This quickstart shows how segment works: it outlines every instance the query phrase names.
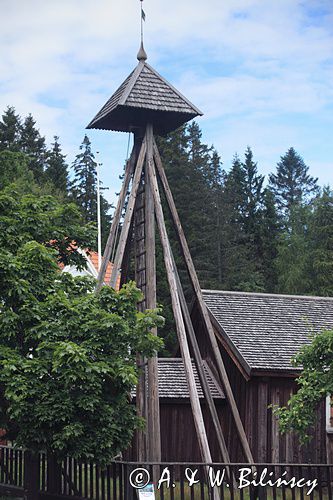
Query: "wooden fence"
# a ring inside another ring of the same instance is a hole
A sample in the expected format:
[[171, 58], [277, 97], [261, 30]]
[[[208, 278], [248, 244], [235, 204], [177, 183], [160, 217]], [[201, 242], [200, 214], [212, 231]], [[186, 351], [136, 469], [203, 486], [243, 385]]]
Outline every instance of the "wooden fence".
[[[159, 463], [155, 464], [115, 461], [103, 470], [92, 462], [79, 462], [69, 457], [59, 463], [43, 454], [34, 457], [29, 452], [5, 446], [0, 446], [0, 495], [26, 498], [30, 500], [134, 500], [141, 486], [148, 482], [155, 482], [155, 500], [210, 500], [218, 498], [222, 500], [298, 500], [333, 500], [332, 488], [333, 472], [333, 465], [297, 464], [225, 464], [219, 463], [209, 464]], [[158, 479], [161, 483], [157, 489]], [[194, 484], [189, 486], [191, 479]]]

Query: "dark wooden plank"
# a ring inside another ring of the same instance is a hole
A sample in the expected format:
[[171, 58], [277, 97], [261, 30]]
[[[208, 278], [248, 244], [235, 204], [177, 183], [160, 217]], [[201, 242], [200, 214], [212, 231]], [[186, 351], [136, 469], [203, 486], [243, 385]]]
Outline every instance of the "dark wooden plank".
[[94, 465], [90, 460], [89, 465], [89, 498], [93, 499], [94, 497]]
[[98, 465], [96, 463], [95, 466], [95, 496], [96, 500], [100, 500], [101, 491], [100, 476], [100, 469]]
[[[108, 465], [106, 469], [106, 496], [107, 500], [111, 500], [111, 465]], [[115, 479], [114, 480], [115, 482]]]
[[258, 437], [258, 462], [265, 463], [267, 462], [267, 444], [268, 439], [267, 432], [267, 423], [268, 401], [268, 382], [259, 382], [258, 387], [258, 400], [257, 415]]
[[20, 487], [12, 485], [8, 485], [0, 484], [0, 495], [6, 497], [6, 496], [10, 496], [18, 498], [20, 498], [24, 497], [25, 492], [23, 487]]
[[[280, 458], [279, 435], [279, 429], [278, 418], [274, 415], [272, 415], [272, 436], [271, 440], [272, 444], [271, 449], [271, 459], [274, 464], [280, 462]], [[272, 393], [271, 400], [273, 406], [279, 406], [280, 403], [279, 398], [279, 388], [275, 386], [271, 388]]]
[[25, 496], [26, 500], [35, 500], [38, 498], [39, 488], [39, 457], [27, 451], [26, 450], [25, 455], [24, 470], [24, 488], [26, 492]]
[[121, 497], [117, 497], [117, 483], [119, 486], [119, 480], [118, 476], [119, 470], [119, 465], [117, 468], [116, 464], [113, 464], [112, 469], [113, 487], [113, 495], [112, 500], [118, 500], [116, 499]]
[[46, 489], [46, 455], [47, 454], [43, 453], [41, 455], [41, 488], [44, 492]]

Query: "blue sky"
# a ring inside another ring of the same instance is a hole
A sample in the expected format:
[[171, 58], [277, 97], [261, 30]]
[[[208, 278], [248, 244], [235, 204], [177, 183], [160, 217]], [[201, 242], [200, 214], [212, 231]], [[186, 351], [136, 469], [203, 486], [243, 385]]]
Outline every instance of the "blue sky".
[[[266, 174], [273, 171], [281, 155], [292, 145], [302, 155], [312, 174], [319, 177], [320, 184], [333, 183], [333, 0], [208, 0], [204, 2], [196, 0], [144, 0], [143, 6], [146, 13], [145, 44], [149, 63], [153, 66], [205, 113], [198, 121], [206, 143], [214, 145], [221, 155], [224, 166], [228, 170], [235, 151], [242, 155], [248, 145], [252, 147], [260, 172]], [[140, 0], [0, 0], [2, 18], [0, 38], [0, 110], [11, 104], [23, 117], [31, 111], [49, 144], [55, 134], [59, 136], [68, 161], [72, 162], [85, 133], [85, 127], [100, 108], [137, 63], [136, 58], [139, 42]], [[127, 134], [88, 130], [94, 149], [100, 151], [100, 160], [103, 164], [101, 174], [104, 185], [109, 187], [108, 198], [114, 201], [126, 153], [128, 139]]]

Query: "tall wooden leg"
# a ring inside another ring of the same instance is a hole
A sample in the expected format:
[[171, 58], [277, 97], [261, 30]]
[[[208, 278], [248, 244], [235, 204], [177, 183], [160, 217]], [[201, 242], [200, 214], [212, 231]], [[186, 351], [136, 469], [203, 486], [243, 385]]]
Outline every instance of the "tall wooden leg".
[[146, 142], [144, 138], [142, 144], [137, 163], [134, 175], [132, 189], [129, 198], [127, 208], [123, 225], [121, 232], [116, 254], [110, 280], [110, 286], [115, 288], [122, 260], [123, 260], [124, 252], [128, 236], [135, 205], [138, 188], [140, 183], [146, 150]]
[[204, 370], [203, 359], [202, 359], [198, 343], [195, 334], [191, 319], [182, 287], [176, 265], [172, 254], [172, 258], [175, 271], [178, 292], [180, 300], [183, 315], [188, 335], [192, 349], [200, 381], [207, 404], [211, 415], [220, 449], [222, 459], [224, 463], [230, 463], [230, 459], [223, 435], [216, 408], [208, 384]]
[[222, 385], [231, 409], [237, 430], [246, 459], [250, 463], [254, 463], [254, 461], [236, 403], [219, 348], [206, 305], [204, 301], [201, 289], [188, 246], [175, 205], [171, 191], [169, 187], [157, 146], [154, 141], [154, 157], [159, 176], [161, 180], [167, 201], [181, 248], [184, 259], [202, 317], [204, 321], [210, 342], [215, 358]]
[[101, 266], [98, 275], [96, 288], [96, 292], [100, 290], [103, 284], [108, 264], [110, 260], [112, 249], [115, 243], [116, 232], [120, 222], [121, 215], [124, 205], [126, 196], [131, 178], [133, 174], [136, 156], [136, 149], [134, 145], [129, 161], [128, 159], [125, 170], [125, 174], [123, 183], [119, 197], [117, 205], [113, 218], [108, 238], [105, 249]]
[[194, 377], [189, 348], [187, 341], [185, 327], [182, 315], [181, 307], [177, 290], [177, 285], [174, 268], [172, 260], [171, 251], [168, 239], [158, 186], [155, 170], [152, 170], [149, 178], [154, 200], [156, 218], [163, 250], [165, 264], [170, 291], [174, 316], [176, 324], [176, 328], [183, 360], [185, 371], [190, 397], [191, 406], [202, 459], [206, 463], [211, 463], [211, 455], [208, 442], [197, 390]]
[[[151, 186], [150, 179], [153, 168], [153, 126], [148, 123], [146, 135], [147, 146], [145, 176], [145, 232], [146, 254], [146, 276], [145, 299], [147, 309], [156, 309], [156, 268], [155, 245], [155, 230], [154, 201]], [[157, 355], [148, 359], [148, 371], [147, 375], [148, 383], [147, 413], [148, 421], [148, 460], [155, 462], [161, 462], [161, 456], [160, 416], [159, 407], [158, 370], [158, 362]], [[151, 333], [158, 335], [156, 327]]]
[[[143, 299], [138, 305], [138, 310], [144, 312], [146, 308], [145, 296], [146, 278], [146, 261], [145, 238], [145, 190], [144, 183], [142, 178], [139, 185], [135, 207], [134, 222], [135, 254], [135, 280], [138, 287], [143, 293]], [[136, 388], [136, 407], [137, 415], [144, 418], [147, 425], [147, 408], [146, 359], [137, 353], [137, 365], [139, 368], [139, 377], [138, 384]], [[145, 430], [137, 429], [136, 433], [137, 455], [137, 461], [142, 462], [147, 460], [147, 427]]]

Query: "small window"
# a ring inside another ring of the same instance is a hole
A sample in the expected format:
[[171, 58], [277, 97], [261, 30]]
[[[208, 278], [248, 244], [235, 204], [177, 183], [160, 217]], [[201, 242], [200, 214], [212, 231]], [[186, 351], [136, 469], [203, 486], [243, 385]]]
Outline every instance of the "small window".
[[326, 397], [326, 429], [327, 433], [333, 433], [333, 405], [332, 407], [333, 401], [333, 397], [332, 395]]

